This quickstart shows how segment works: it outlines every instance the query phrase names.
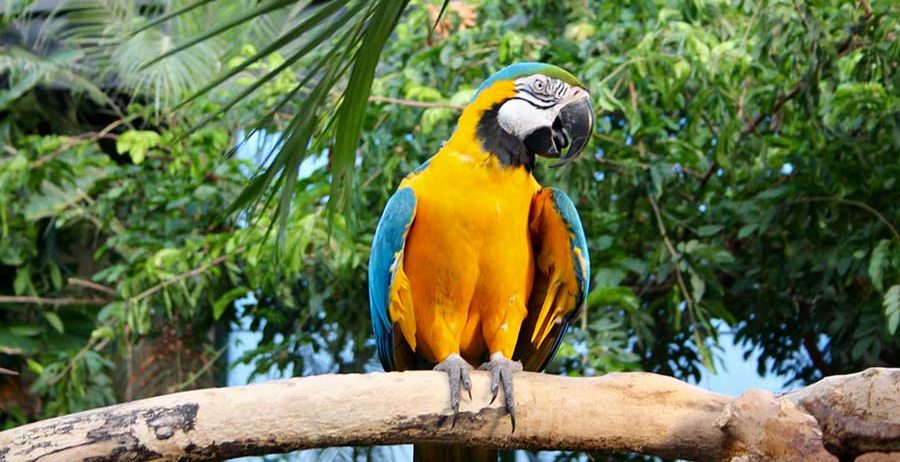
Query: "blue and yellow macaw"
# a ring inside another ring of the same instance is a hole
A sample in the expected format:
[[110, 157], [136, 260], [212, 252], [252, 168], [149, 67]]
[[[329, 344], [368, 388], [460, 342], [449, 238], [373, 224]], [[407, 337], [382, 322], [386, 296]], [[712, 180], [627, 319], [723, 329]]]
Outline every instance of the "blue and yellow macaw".
[[491, 388], [494, 399], [502, 385], [506, 407], [516, 428], [511, 376], [515, 371], [541, 371], [554, 355], [569, 324], [584, 303], [589, 282], [589, 258], [582, 226], [574, 204], [562, 190], [542, 187], [532, 174], [536, 156], [561, 158], [560, 166], [576, 157], [589, 141], [594, 123], [588, 91], [572, 74], [556, 66], [540, 63], [518, 63], [505, 68], [484, 81], [460, 116], [455, 132], [439, 152], [404, 179], [386, 205], [374, 237], [369, 265], [370, 308], [379, 357], [385, 371], [432, 368], [449, 374], [451, 409], [457, 415], [461, 388], [471, 391], [469, 372], [474, 365], [491, 372]]

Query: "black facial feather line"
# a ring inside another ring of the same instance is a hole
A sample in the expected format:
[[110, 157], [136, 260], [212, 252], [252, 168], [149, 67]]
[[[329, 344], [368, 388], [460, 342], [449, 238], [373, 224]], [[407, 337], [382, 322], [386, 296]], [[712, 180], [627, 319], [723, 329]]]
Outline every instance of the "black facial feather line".
[[491, 109], [484, 112], [477, 126], [476, 134], [484, 150], [494, 155], [500, 161], [501, 165], [508, 167], [524, 167], [529, 172], [533, 170], [535, 163], [535, 155], [528, 150], [522, 141], [499, 126], [498, 115], [503, 102], [495, 104]]

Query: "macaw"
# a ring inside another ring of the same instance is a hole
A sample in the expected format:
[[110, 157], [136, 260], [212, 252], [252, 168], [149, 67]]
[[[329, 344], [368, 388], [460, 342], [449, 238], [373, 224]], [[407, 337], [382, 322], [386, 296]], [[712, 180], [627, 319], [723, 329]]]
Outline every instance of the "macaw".
[[[404, 178], [387, 203], [375, 233], [368, 268], [371, 317], [380, 361], [386, 371], [431, 368], [449, 374], [450, 406], [456, 419], [462, 388], [471, 392], [470, 372], [474, 365], [491, 372], [492, 403], [502, 386], [505, 406], [515, 432], [515, 409], [511, 376], [518, 371], [541, 371], [555, 354], [568, 327], [585, 302], [589, 281], [589, 256], [580, 219], [572, 200], [560, 189], [542, 187], [533, 175], [536, 156], [560, 158], [557, 167], [568, 163], [582, 151], [592, 134], [594, 120], [588, 89], [569, 72], [554, 65], [528, 62], [509, 65], [483, 82], [459, 117], [455, 131], [439, 152]], [[456, 456], [472, 460], [474, 454]]]

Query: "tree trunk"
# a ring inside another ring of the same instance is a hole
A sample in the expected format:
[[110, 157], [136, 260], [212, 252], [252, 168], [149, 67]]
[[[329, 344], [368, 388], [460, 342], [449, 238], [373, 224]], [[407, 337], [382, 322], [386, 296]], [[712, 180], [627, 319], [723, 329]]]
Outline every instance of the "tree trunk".
[[831, 377], [808, 387], [779, 397], [753, 389], [735, 399], [698, 388], [668, 377], [645, 373], [618, 373], [595, 378], [575, 378], [529, 373], [516, 374], [517, 427], [514, 434], [499, 400], [490, 406], [488, 373], [473, 372], [473, 400], [463, 399], [455, 426], [451, 426], [446, 375], [431, 371], [315, 376], [240, 387], [199, 390], [166, 395], [51, 419], [0, 432], [0, 462], [153, 461], [219, 460], [224, 458], [331, 446], [412, 443], [452, 443], [505, 448], [562, 449], [598, 452], [629, 451], [681, 459], [723, 461], [812, 461], [865, 460], [900, 460], [900, 369], [878, 369], [851, 375]]

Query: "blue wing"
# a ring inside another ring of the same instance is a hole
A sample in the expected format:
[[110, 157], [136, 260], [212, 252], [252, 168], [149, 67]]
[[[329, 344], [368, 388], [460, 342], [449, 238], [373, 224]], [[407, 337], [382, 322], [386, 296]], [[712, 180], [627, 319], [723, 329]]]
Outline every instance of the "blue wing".
[[390, 318], [389, 310], [391, 287], [398, 267], [397, 260], [402, 258], [406, 237], [415, 216], [416, 200], [414, 191], [407, 187], [399, 190], [390, 198], [386, 205], [374, 236], [368, 269], [370, 312], [379, 358], [385, 371], [394, 370], [394, 333], [393, 322]]
[[530, 230], [535, 256], [535, 275], [528, 307], [528, 315], [523, 323], [514, 356], [522, 361], [525, 370], [538, 371], [544, 369], [558, 349], [571, 321], [578, 316], [587, 296], [590, 277], [590, 264], [586, 241], [580, 218], [572, 201], [563, 191], [553, 188], [544, 188], [536, 194], [532, 204], [530, 223]]
[[589, 291], [590, 271], [590, 259], [582, 223], [574, 203], [564, 191], [554, 188], [551, 188], [555, 207], [570, 232], [570, 245], [572, 249], [571, 256], [575, 270], [579, 291], [577, 302], [578, 311], [582, 307]]

